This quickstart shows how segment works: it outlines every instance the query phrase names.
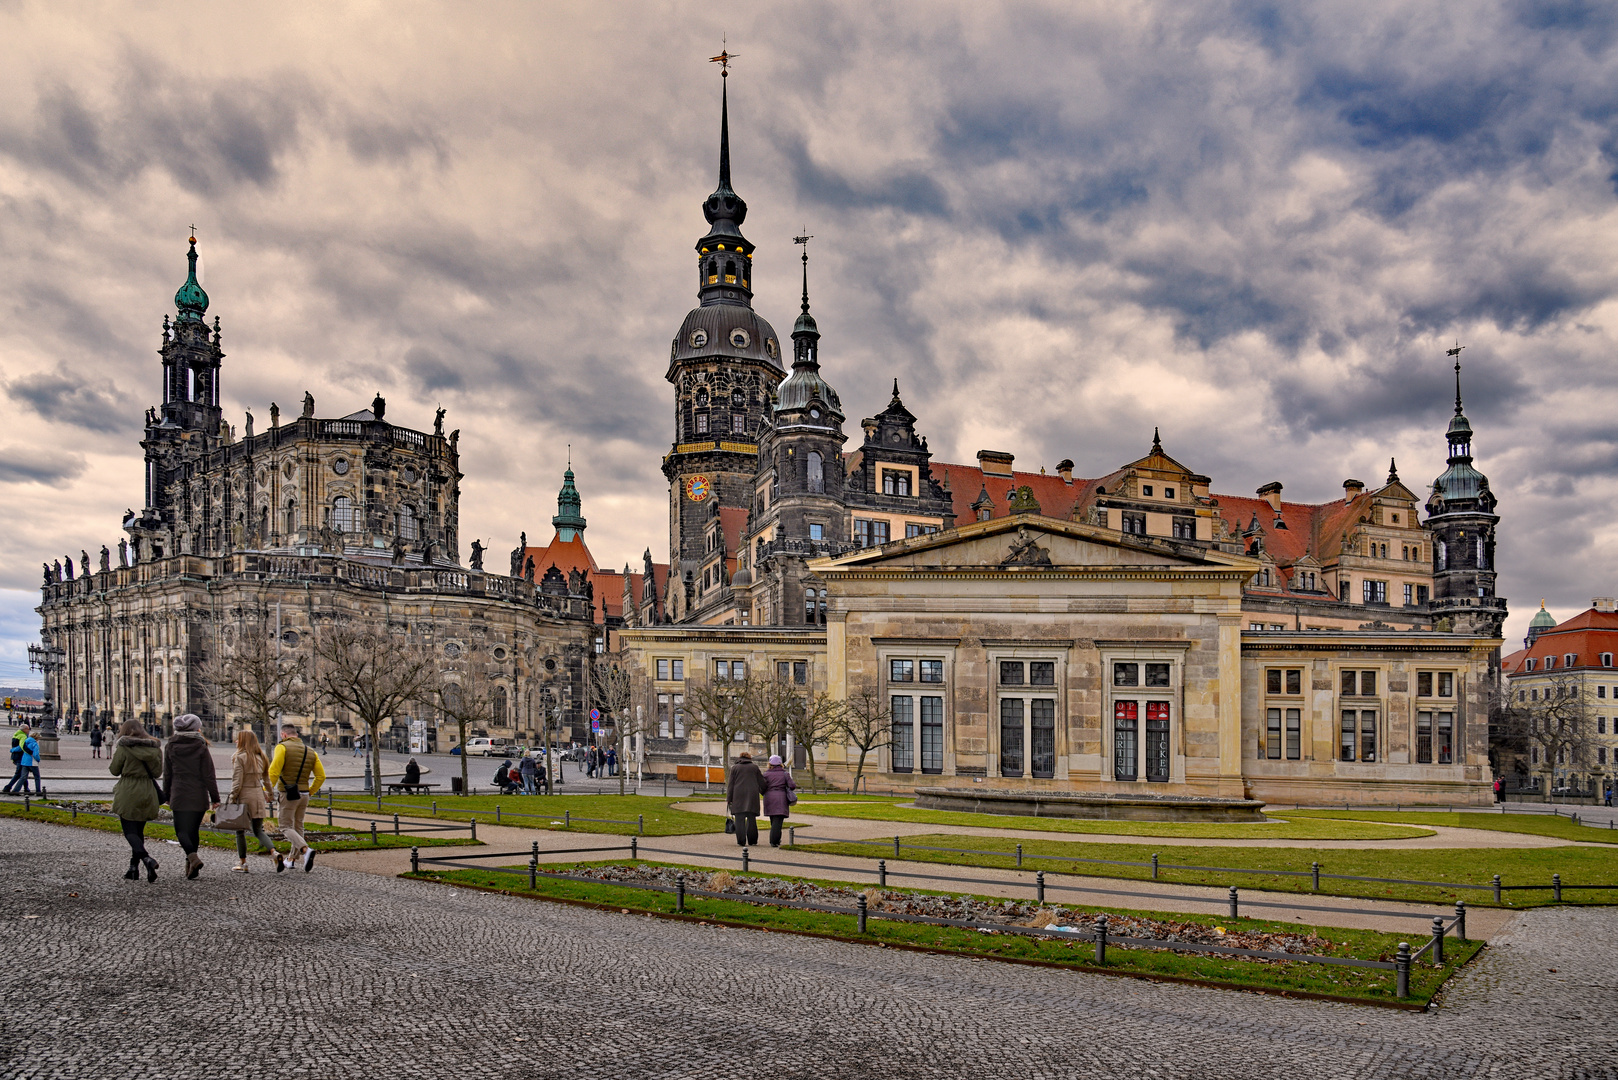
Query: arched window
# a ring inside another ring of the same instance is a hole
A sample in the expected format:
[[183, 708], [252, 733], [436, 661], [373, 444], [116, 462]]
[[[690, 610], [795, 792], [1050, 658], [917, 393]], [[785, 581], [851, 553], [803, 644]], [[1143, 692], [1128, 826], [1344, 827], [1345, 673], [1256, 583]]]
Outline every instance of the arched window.
[[822, 456], [818, 452], [810, 451], [806, 459], [806, 482], [808, 492], [824, 492], [824, 486]]
[[295, 532], [296, 528], [296, 510], [295, 501], [289, 500], [286, 505], [284, 529], [285, 533], [289, 535]]
[[1436, 552], [1437, 568], [1443, 570], [1447, 568], [1447, 541], [1439, 541], [1435, 547]]
[[331, 514], [331, 526], [334, 532], [347, 533], [358, 531], [357, 515], [351, 500], [345, 496], [339, 496], [334, 501]]
[[709, 284], [717, 283], [718, 277], [718, 263], [716, 259], [710, 259], [707, 266], [707, 279]]
[[260, 507], [259, 524], [259, 540], [260, 546], [264, 546], [268, 541], [270, 530], [270, 514], [269, 507], [266, 505]]
[[1476, 542], [1477, 550], [1477, 566], [1479, 570], [1488, 569], [1488, 561], [1486, 544], [1483, 538], [1479, 537]]
[[398, 513], [398, 535], [401, 540], [415, 540], [419, 538], [419, 525], [413, 508], [407, 505], [401, 507]]
[[735, 262], [727, 260], [725, 264], [725, 279], [726, 283], [735, 283], [736, 277]]
[[506, 688], [502, 686], [496, 686], [493, 693], [493, 718], [496, 725], [504, 726], [507, 722], [507, 706], [508, 702]]

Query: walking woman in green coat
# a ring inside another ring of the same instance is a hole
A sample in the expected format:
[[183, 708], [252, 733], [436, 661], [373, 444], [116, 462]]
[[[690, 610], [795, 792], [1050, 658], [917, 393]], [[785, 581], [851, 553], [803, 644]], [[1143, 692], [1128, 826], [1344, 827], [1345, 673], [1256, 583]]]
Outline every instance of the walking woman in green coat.
[[138, 881], [141, 865], [145, 866], [148, 883], [156, 880], [158, 864], [145, 850], [144, 829], [147, 822], [156, 819], [159, 813], [159, 781], [163, 768], [160, 744], [148, 735], [139, 723], [129, 719], [120, 726], [109, 768], [110, 773], [118, 777], [113, 793], [112, 810], [119, 816], [124, 836], [131, 850], [130, 864], [124, 878]]

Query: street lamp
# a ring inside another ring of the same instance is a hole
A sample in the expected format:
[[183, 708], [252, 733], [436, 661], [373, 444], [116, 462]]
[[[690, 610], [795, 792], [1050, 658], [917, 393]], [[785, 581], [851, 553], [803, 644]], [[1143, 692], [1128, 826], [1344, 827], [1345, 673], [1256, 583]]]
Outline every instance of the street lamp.
[[44, 687], [45, 709], [36, 738], [42, 759], [59, 759], [56, 704], [53, 694], [56, 672], [65, 664], [65, 652], [59, 647], [47, 644], [36, 645], [30, 644], [28, 648], [30, 670], [38, 669], [44, 673]]

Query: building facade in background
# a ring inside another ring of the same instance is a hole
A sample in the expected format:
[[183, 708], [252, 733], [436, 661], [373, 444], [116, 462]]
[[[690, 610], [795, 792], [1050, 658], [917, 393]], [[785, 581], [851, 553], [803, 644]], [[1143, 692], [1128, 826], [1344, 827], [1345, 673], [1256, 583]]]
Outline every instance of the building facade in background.
[[1542, 607], [1532, 621], [1523, 648], [1505, 657], [1501, 664], [1506, 677], [1504, 729], [1497, 732], [1494, 750], [1498, 771], [1512, 779], [1514, 788], [1543, 795], [1558, 791], [1581, 795], [1600, 794], [1613, 785], [1618, 770], [1618, 599], [1597, 596], [1586, 610], [1560, 623]]

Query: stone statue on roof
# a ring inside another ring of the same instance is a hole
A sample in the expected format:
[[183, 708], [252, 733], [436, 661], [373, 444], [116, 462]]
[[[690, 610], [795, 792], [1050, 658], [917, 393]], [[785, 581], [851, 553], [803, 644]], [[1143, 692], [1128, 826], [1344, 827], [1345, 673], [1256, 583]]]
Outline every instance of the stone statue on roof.
[[442, 407], [438, 407], [436, 411], [434, 425], [434, 434], [441, 437], [444, 435], [443, 424], [446, 410]]
[[474, 539], [471, 545], [470, 568], [474, 570], [483, 570], [483, 556], [486, 549], [479, 539]]

